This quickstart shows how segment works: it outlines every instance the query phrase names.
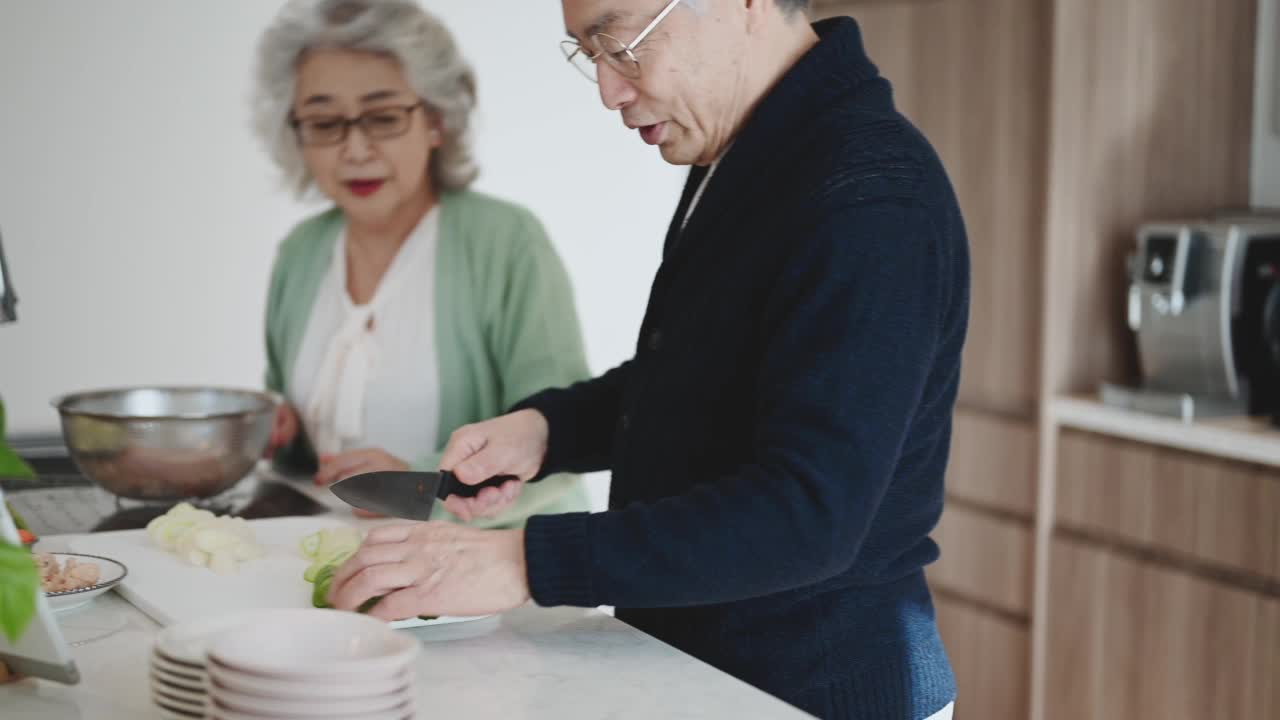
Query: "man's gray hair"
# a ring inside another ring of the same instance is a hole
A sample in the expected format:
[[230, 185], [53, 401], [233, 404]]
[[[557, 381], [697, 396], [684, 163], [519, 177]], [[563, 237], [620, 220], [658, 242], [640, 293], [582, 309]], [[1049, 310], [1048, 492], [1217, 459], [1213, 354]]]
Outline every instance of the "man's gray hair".
[[[807, 12], [810, 4], [810, 0], [775, 0], [775, 2], [785, 14], [790, 15], [799, 12]], [[701, 11], [705, 6], [705, 0], [684, 0], [685, 4], [697, 11]]]
[[799, 12], [807, 12], [810, 4], [810, 0], [775, 0], [777, 4], [783, 11], [789, 15]]
[[433, 154], [428, 171], [437, 191], [466, 189], [479, 173], [471, 153], [468, 130], [476, 99], [476, 83], [473, 70], [461, 54], [449, 30], [438, 19], [410, 0], [290, 0], [260, 39], [253, 110], [255, 128], [291, 188], [301, 196], [313, 187], [314, 180], [307, 168], [290, 123], [298, 64], [309, 49], [341, 49], [371, 52], [395, 58], [403, 68], [408, 82], [438, 121], [443, 141]]

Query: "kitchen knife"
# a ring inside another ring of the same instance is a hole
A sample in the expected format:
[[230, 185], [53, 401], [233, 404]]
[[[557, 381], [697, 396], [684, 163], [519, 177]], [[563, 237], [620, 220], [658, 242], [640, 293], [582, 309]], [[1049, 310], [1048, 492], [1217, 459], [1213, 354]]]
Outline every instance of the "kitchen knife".
[[437, 499], [443, 500], [449, 496], [473, 497], [485, 487], [500, 487], [507, 481], [519, 479], [514, 476], [495, 476], [476, 485], [463, 484], [452, 472], [400, 471], [380, 471], [353, 475], [330, 485], [332, 492], [350, 505], [380, 514], [413, 520], [428, 520]]

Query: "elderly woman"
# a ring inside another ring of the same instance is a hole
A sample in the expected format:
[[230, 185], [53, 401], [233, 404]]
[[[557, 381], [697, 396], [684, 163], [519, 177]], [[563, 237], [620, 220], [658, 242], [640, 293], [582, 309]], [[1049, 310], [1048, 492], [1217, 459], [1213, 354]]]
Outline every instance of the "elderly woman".
[[[324, 485], [354, 474], [380, 470], [437, 469], [441, 451], [455, 428], [494, 415], [537, 389], [571, 383], [588, 376], [570, 282], [539, 221], [523, 207], [467, 190], [477, 174], [466, 133], [476, 99], [474, 75], [442, 22], [413, 3], [400, 0], [296, 0], [287, 4], [262, 38], [259, 51], [255, 115], [257, 128], [292, 187], [302, 196], [318, 189], [334, 206], [300, 223], [280, 244], [271, 279], [266, 317], [267, 385], [288, 400], [277, 416], [271, 443], [277, 464], [315, 470], [315, 482]], [[532, 514], [587, 509], [580, 478], [561, 474], [524, 491], [511, 509], [485, 525], [517, 528]], [[454, 519], [437, 504], [437, 517]]]

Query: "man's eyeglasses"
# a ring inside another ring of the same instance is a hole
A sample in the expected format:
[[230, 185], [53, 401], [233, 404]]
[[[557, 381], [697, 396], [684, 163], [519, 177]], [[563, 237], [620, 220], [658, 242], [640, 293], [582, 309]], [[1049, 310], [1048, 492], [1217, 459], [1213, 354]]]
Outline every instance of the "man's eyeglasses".
[[633, 51], [678, 4], [682, 0], [671, 0], [652, 22], [640, 32], [630, 44], [625, 44], [613, 36], [603, 33], [595, 33], [586, 39], [595, 51], [594, 55], [575, 40], [566, 40], [561, 42], [561, 48], [568, 61], [586, 77], [593, 82], [598, 82], [597, 71], [597, 62], [602, 59], [612, 68], [627, 78], [638, 79], [641, 73], [640, 64]]
[[330, 115], [300, 118], [295, 116], [290, 116], [290, 122], [301, 144], [314, 146], [328, 146], [340, 144], [345, 141], [352, 126], [359, 126], [369, 140], [387, 140], [403, 135], [410, 127], [413, 112], [424, 107], [424, 103], [420, 102], [412, 105], [385, 107], [369, 110], [352, 119], [337, 115]]

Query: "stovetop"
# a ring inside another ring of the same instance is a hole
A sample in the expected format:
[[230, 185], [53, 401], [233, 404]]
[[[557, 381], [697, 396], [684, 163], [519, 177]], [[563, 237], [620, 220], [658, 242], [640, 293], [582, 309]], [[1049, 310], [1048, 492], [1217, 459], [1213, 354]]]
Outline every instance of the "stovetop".
[[[0, 484], [9, 503], [37, 536], [53, 534], [73, 534], [144, 528], [149, 521], [171, 509], [179, 501], [142, 501], [120, 498], [102, 489], [80, 473], [68, 456], [28, 458], [37, 475], [37, 479], [0, 478]], [[316, 515], [329, 512], [328, 508], [298, 490], [286, 481], [266, 478], [254, 473], [220, 495], [209, 498], [186, 500], [192, 504], [219, 514], [228, 514], [248, 519]]]

